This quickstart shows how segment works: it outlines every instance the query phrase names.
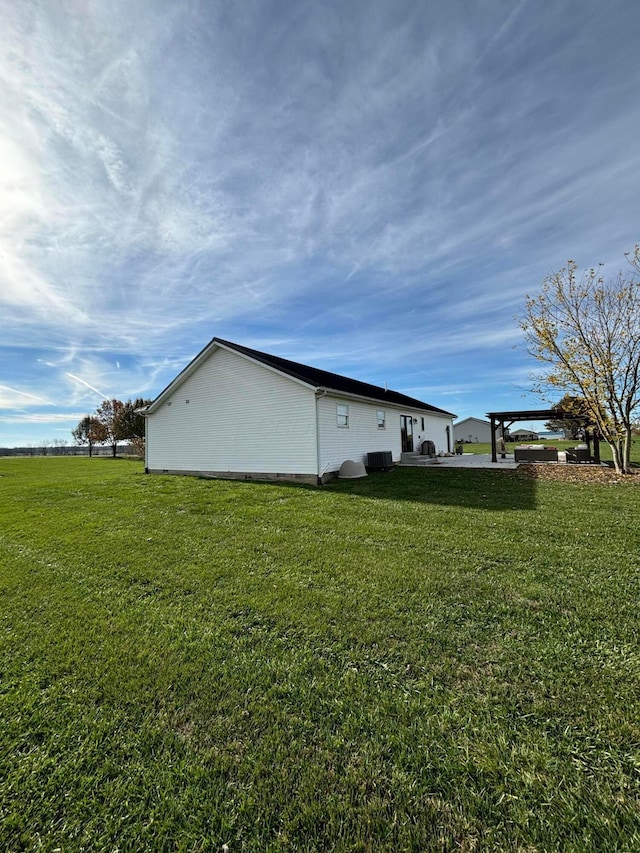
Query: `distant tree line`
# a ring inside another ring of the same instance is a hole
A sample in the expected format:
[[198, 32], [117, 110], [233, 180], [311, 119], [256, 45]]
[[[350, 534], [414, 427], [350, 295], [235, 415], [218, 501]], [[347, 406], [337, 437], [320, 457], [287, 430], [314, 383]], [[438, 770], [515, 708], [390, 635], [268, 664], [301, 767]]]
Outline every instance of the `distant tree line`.
[[97, 445], [111, 445], [113, 458], [117, 453], [117, 442], [128, 442], [139, 456], [144, 456], [145, 424], [145, 418], [138, 412], [152, 401], [138, 398], [134, 401], [129, 400], [125, 402], [115, 399], [104, 400], [93, 413], [82, 418], [72, 433], [75, 442], [79, 445], [86, 445], [89, 449], [89, 456], [92, 456], [93, 448]]
[[[88, 446], [79, 446], [60, 439], [54, 440], [43, 440], [36, 443], [30, 443], [23, 446], [0, 447], [0, 457], [50, 456], [63, 457], [83, 456], [88, 455]], [[118, 451], [131, 455], [138, 454], [140, 450], [129, 444], [122, 444], [118, 446]], [[93, 456], [102, 456], [111, 455], [111, 448], [100, 446], [93, 446]]]

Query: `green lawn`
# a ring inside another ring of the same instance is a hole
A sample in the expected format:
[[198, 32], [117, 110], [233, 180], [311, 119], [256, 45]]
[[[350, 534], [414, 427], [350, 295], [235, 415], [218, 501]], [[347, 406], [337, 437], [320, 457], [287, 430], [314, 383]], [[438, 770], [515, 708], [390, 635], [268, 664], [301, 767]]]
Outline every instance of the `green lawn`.
[[257, 851], [630, 851], [640, 849], [640, 668], [638, 607], [640, 486], [633, 483], [564, 484], [520, 478], [517, 472], [445, 469], [406, 469], [318, 488], [143, 475], [141, 464], [122, 459], [0, 459], [0, 720], [0, 850], [82, 851]]

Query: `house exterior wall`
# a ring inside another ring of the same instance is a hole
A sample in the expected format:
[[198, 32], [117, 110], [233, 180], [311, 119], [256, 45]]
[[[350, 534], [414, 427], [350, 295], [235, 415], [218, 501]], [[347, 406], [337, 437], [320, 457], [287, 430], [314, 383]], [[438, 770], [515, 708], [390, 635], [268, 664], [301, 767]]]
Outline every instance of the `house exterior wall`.
[[[453, 426], [453, 417], [430, 415], [426, 413], [418, 411], [413, 416], [418, 418], [418, 423], [414, 425], [414, 442], [416, 451], [420, 451], [422, 441], [427, 440], [433, 441], [436, 449], [436, 453], [441, 453], [452, 452], [454, 449]], [[398, 430], [400, 421], [400, 414], [406, 412], [399, 412], [396, 423]], [[425, 423], [425, 429], [422, 431], [422, 417], [424, 417]], [[447, 426], [449, 429], [449, 439], [447, 439]]]
[[[367, 453], [378, 451], [392, 451], [393, 462], [401, 459], [401, 415], [409, 415], [418, 420], [413, 426], [414, 450], [419, 451], [423, 440], [432, 440], [436, 446], [436, 452], [447, 452], [447, 441], [446, 426], [452, 427], [452, 418], [432, 415], [423, 410], [398, 408], [381, 402], [366, 402], [331, 394], [318, 398], [318, 408], [320, 477], [338, 471], [342, 462], [348, 459], [367, 463]], [[347, 428], [338, 426], [337, 409], [338, 404], [348, 406], [349, 423]], [[385, 411], [385, 429], [378, 429], [377, 414], [378, 410]], [[451, 436], [451, 449], [453, 449], [453, 440]], [[421, 425], [424, 417], [424, 431]]]
[[147, 417], [147, 469], [152, 472], [201, 473], [238, 475], [243, 473], [250, 475], [271, 474], [294, 475], [315, 480], [317, 472], [315, 397], [314, 390], [223, 348], [215, 350], [157, 411]]

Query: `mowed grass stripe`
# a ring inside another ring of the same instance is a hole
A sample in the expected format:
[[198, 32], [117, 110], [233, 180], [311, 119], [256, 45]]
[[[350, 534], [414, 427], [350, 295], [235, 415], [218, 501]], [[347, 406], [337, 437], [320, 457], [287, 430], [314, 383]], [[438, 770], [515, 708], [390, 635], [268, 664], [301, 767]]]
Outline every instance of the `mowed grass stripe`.
[[0, 795], [0, 846], [6, 849], [77, 849], [232, 850], [625, 850], [640, 846], [638, 813], [640, 720], [637, 600], [640, 490], [634, 485], [533, 483], [503, 471], [405, 470], [319, 488], [145, 476], [139, 463], [104, 459], [0, 460], [0, 576], [2, 648]]

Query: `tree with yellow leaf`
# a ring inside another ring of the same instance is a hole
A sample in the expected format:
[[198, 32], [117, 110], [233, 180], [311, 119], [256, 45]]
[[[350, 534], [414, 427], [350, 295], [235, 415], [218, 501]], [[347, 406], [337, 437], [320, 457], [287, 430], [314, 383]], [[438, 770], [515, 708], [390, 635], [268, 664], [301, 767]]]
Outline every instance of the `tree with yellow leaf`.
[[545, 278], [538, 295], [526, 297], [525, 312], [520, 322], [531, 355], [545, 366], [534, 377], [534, 390], [544, 396], [562, 391], [583, 398], [587, 412], [601, 436], [611, 447], [616, 471], [629, 474], [632, 432], [640, 407], [640, 279], [640, 246], [637, 246], [631, 262], [632, 272], [625, 274], [621, 272], [613, 279], [605, 279], [599, 267], [579, 274], [576, 262], [569, 260], [566, 267]]

